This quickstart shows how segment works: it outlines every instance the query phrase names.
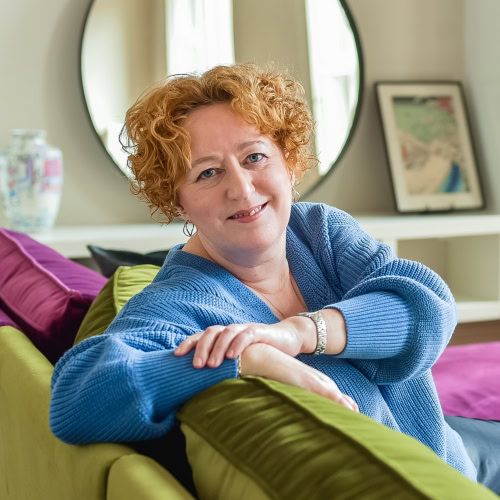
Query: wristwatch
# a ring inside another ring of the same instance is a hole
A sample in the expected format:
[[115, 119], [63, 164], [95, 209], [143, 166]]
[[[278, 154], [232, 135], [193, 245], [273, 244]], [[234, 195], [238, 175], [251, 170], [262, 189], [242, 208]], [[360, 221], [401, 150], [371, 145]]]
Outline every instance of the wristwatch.
[[311, 354], [316, 355], [322, 354], [325, 352], [327, 343], [327, 330], [326, 323], [320, 311], [316, 311], [314, 312], [308, 312], [298, 313], [297, 316], [302, 316], [310, 318], [314, 322], [316, 327], [317, 339], [317, 345], [315, 351]]

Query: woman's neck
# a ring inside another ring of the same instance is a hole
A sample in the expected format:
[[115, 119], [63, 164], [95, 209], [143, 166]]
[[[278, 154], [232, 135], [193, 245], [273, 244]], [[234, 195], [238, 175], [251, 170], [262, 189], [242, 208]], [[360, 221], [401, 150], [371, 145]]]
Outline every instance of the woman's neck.
[[304, 301], [291, 273], [286, 256], [286, 241], [284, 233], [281, 243], [264, 252], [244, 252], [240, 251], [233, 254], [222, 255], [203, 241], [198, 235], [193, 236], [185, 245], [182, 250], [205, 258], [220, 265], [247, 286], [267, 304], [278, 318], [282, 319], [307, 309]]
[[203, 257], [221, 266], [246, 285], [259, 292], [267, 294], [278, 293], [284, 284], [288, 283], [290, 271], [286, 257], [286, 244], [285, 233], [279, 244], [264, 252], [254, 251], [228, 251], [223, 254], [212, 247], [209, 243], [203, 241], [197, 233], [183, 247], [184, 251]]

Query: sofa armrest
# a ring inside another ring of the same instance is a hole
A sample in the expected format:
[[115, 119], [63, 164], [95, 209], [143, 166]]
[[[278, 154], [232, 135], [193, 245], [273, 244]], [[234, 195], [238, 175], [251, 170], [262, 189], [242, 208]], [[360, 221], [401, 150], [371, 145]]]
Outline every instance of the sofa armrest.
[[[64, 500], [80, 498], [96, 500], [107, 498], [108, 476], [113, 478], [122, 477], [125, 470], [128, 476], [127, 483], [135, 493], [144, 487], [144, 494], [125, 494], [113, 498], [128, 499], [149, 498], [147, 485], [140, 481], [141, 477], [153, 478], [160, 489], [156, 491], [158, 499], [165, 490], [165, 496], [174, 491], [181, 490], [179, 494], [167, 498], [189, 498], [188, 493], [182, 494], [182, 488], [171, 475], [152, 460], [137, 454], [132, 448], [121, 444], [103, 443], [81, 446], [67, 445], [53, 435], [49, 426], [50, 383], [53, 367], [22, 332], [10, 326], [0, 327], [0, 498], [7, 499], [35, 498], [41, 500]], [[117, 490], [114, 482], [113, 491]]]

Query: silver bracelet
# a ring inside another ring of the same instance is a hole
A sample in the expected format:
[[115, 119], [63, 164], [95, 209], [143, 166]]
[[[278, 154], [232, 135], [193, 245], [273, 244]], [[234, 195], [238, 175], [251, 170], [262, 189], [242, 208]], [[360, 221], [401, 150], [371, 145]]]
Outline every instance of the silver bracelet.
[[298, 313], [297, 316], [302, 316], [310, 318], [314, 322], [316, 327], [317, 339], [317, 345], [315, 351], [311, 354], [316, 355], [322, 354], [326, 351], [327, 341], [327, 330], [326, 323], [320, 311], [316, 311], [314, 312], [308, 312]]
[[241, 378], [241, 356], [240, 354], [237, 358], [237, 377], [238, 379]]

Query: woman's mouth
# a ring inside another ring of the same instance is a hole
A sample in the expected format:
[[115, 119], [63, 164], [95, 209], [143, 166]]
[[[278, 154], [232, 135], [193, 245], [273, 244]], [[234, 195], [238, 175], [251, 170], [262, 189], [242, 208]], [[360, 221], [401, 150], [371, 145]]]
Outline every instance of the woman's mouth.
[[246, 211], [240, 211], [236, 213], [228, 218], [234, 220], [238, 220], [241, 222], [250, 222], [257, 219], [260, 215], [260, 214], [267, 205], [267, 201], [265, 204], [255, 206]]

